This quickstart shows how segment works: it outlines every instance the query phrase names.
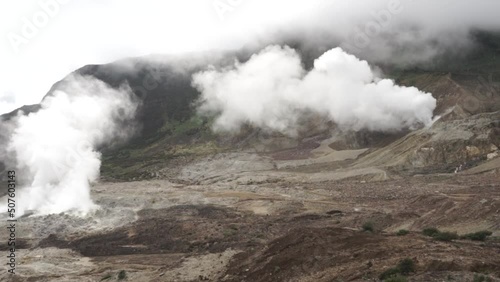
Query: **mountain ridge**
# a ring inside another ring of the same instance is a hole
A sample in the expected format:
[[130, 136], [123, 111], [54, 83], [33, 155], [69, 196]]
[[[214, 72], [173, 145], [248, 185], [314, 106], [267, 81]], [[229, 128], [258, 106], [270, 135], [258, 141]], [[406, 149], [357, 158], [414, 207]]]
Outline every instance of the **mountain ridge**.
[[[106, 177], [129, 179], [157, 174], [149, 170], [158, 170], [157, 164], [165, 165], [172, 161], [167, 159], [189, 159], [223, 151], [246, 148], [257, 140], [281, 139], [285, 140], [289, 138], [276, 133], [270, 135], [250, 126], [246, 127], [236, 134], [222, 135], [211, 131], [211, 117], [198, 116], [196, 108], [196, 102], [200, 94], [191, 84], [191, 77], [193, 73], [203, 70], [209, 65], [221, 67], [230, 64], [237, 59], [243, 62], [250, 57], [251, 49], [235, 52], [214, 52], [176, 56], [167, 56], [153, 55], [144, 57], [124, 59], [104, 65], [87, 65], [71, 73], [96, 78], [115, 88], [126, 82], [134, 93], [142, 102], [137, 117], [142, 128], [141, 133], [119, 150], [104, 148], [102, 173]], [[407, 69], [384, 67], [388, 77], [405, 86], [414, 86], [423, 91], [431, 93], [438, 100], [434, 115], [442, 115], [441, 120], [466, 119], [477, 114], [500, 111], [500, 84], [496, 80], [499, 75], [500, 60], [493, 60], [494, 64], [474, 52], [469, 62], [464, 62], [462, 67], [451, 66], [449, 71], [444, 71], [443, 67], [432, 67], [428, 70], [411, 68]], [[500, 53], [497, 36], [482, 38], [489, 44], [483, 44], [479, 49], [484, 56], [490, 57]], [[291, 140], [284, 142], [291, 144], [301, 144], [304, 137], [327, 133], [335, 128], [325, 129], [320, 119], [309, 124], [316, 129], [308, 129], [306, 134], [295, 141]], [[0, 117], [6, 122], [22, 110], [26, 114], [40, 109], [40, 104], [22, 107]], [[53, 85], [45, 97], [49, 96], [56, 90], [63, 87], [67, 77]], [[285, 149], [289, 146], [271, 145], [276, 149]], [[482, 68], [480, 62], [488, 62], [486, 67]], [[129, 163], [128, 169], [122, 167], [124, 163]], [[144, 162], [151, 164], [144, 170]], [[349, 143], [355, 139], [343, 139]], [[304, 64], [311, 65], [305, 58]], [[298, 50], [303, 54], [308, 50]]]

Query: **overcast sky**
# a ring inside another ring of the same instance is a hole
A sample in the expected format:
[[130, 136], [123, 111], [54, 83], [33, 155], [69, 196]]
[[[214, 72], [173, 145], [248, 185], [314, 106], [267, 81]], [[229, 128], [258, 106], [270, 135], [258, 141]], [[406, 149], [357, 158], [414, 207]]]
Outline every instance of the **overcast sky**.
[[[394, 56], [391, 48], [407, 44], [417, 45], [438, 38], [442, 44], [420, 45], [406, 59], [417, 60], [423, 57], [431, 57], [437, 53], [436, 46], [467, 46], [468, 42], [464, 39], [470, 30], [476, 28], [495, 29], [500, 26], [499, 1], [493, 0], [444, 0], [440, 1], [380, 0], [367, 1], [355, 0], [305, 0], [301, 1], [279, 0], [180, 0], [173, 1], [125, 0], [26, 0], [22, 1], [0, 0], [0, 92], [0, 113], [5, 113], [25, 104], [38, 103], [52, 85], [70, 72], [86, 64], [106, 63], [124, 57], [144, 55], [154, 53], [177, 53], [218, 48], [236, 48], [259, 39], [269, 40], [278, 35], [295, 35], [312, 44], [335, 40], [357, 48], [367, 32], [370, 46], [362, 46], [361, 51], [380, 60], [388, 60]], [[388, 42], [384, 34], [397, 34], [397, 40]], [[370, 24], [375, 23], [379, 25], [370, 31]], [[383, 14], [390, 16], [385, 20]]]
[[[69, 0], [57, 2], [53, 0], [29, 1], [6, 1], [0, 1], [0, 33], [2, 37], [0, 48], [0, 114], [12, 110], [24, 104], [38, 103], [54, 82], [60, 79], [70, 72], [86, 64], [105, 63], [124, 57], [145, 55], [152, 53], [178, 53], [216, 48], [237, 48], [251, 34], [274, 22], [286, 20], [288, 16], [294, 14], [293, 6], [286, 1], [279, 0], [265, 5], [266, 9], [260, 9], [261, 5], [253, 5], [247, 1], [218, 1], [196, 0], [168, 1]], [[285, 2], [287, 8], [278, 19], [275, 12], [282, 8]], [[35, 31], [27, 27], [26, 20], [34, 25]], [[40, 3], [52, 3], [45, 10]], [[42, 15], [48, 10], [53, 14], [46, 16]], [[219, 5], [217, 9], [214, 5], [215, 1]]]

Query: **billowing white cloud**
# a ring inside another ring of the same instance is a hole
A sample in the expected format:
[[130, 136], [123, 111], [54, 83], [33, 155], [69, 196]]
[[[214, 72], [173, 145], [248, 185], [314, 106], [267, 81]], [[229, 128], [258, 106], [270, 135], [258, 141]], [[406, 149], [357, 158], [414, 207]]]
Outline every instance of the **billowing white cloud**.
[[213, 68], [193, 75], [193, 85], [202, 93], [200, 111], [204, 113], [216, 113], [215, 129], [224, 130], [235, 130], [245, 123], [260, 127], [279, 131], [292, 135], [296, 132], [298, 120], [303, 112], [313, 112], [328, 117], [341, 127], [356, 130], [364, 129], [380, 131], [390, 131], [431, 124], [436, 101], [429, 93], [424, 93], [413, 87], [396, 86], [392, 80], [377, 78], [366, 61], [362, 61], [338, 48], [331, 49], [315, 60], [313, 69], [306, 71], [301, 64], [300, 56], [295, 51], [287, 47], [269, 46], [243, 63], [238, 62], [228, 69], [217, 70]]
[[31, 210], [38, 214], [46, 214], [64, 212], [86, 213], [95, 207], [90, 197], [89, 185], [98, 179], [100, 166], [100, 153], [96, 150], [102, 146], [126, 140], [135, 132], [133, 120], [138, 104], [128, 86], [124, 86], [117, 90], [109, 87], [101, 81], [88, 77], [73, 76], [67, 80], [66, 85], [44, 100], [39, 111], [25, 116], [19, 116], [7, 147], [9, 155], [14, 156], [19, 174], [27, 185], [20, 187], [17, 216]]

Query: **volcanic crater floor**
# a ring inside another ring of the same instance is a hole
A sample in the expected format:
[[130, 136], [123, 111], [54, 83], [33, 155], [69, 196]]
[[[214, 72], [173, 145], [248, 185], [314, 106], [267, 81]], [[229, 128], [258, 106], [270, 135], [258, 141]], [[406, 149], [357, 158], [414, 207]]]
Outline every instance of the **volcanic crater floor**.
[[[301, 163], [291, 169], [289, 163], [282, 169], [266, 156], [239, 153], [218, 155], [188, 164], [178, 171], [177, 178], [124, 182], [101, 182], [93, 185], [91, 194], [99, 209], [84, 217], [65, 214], [26, 217], [19, 220], [17, 234], [19, 242], [17, 275], [9, 277], [5, 268], [0, 277], [2, 281], [284, 281], [379, 281], [379, 275], [408, 257], [415, 263], [414, 272], [408, 274], [407, 281], [474, 281], [480, 277], [500, 282], [500, 175], [496, 171], [479, 174], [433, 174], [398, 177], [374, 177], [388, 173], [378, 168], [365, 169], [356, 174], [344, 174], [335, 167], [330, 171], [310, 172], [318, 163]], [[431, 227], [461, 235], [487, 229], [493, 234], [484, 241], [464, 240], [440, 241], [422, 234], [422, 230]], [[400, 236], [395, 235], [401, 229], [408, 230], [408, 234]], [[6, 239], [6, 230], [1, 230], [0, 235]]]

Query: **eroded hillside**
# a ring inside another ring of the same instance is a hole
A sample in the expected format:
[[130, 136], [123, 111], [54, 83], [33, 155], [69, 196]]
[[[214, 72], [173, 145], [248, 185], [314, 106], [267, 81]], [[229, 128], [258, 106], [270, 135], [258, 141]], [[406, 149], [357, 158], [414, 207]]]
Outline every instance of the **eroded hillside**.
[[[77, 72], [94, 76], [114, 86], [127, 82], [142, 101], [138, 118], [143, 127], [139, 135], [128, 143], [115, 148], [103, 148], [101, 181], [93, 184], [91, 194], [99, 209], [84, 217], [61, 213], [36, 217], [27, 216], [19, 219], [19, 274], [12, 281], [230, 281], [379, 281], [391, 271], [411, 281], [500, 281], [500, 89], [497, 81], [500, 62], [495, 59], [498, 47], [494, 41], [488, 43], [486, 51], [448, 68], [388, 70], [387, 74], [399, 83], [431, 92], [437, 100], [436, 121], [428, 127], [394, 132], [345, 131], [315, 115], [305, 120], [296, 138], [247, 126], [232, 134], [212, 132], [213, 117], [200, 115], [196, 112], [196, 100], [199, 94], [191, 85], [191, 73], [220, 57], [203, 57], [195, 62], [167, 59], [161, 63], [153, 63], [145, 58], [101, 66], [86, 66]], [[0, 231], [0, 238], [8, 238], [5, 228]], [[25, 108], [25, 112], [36, 111], [37, 106]], [[409, 268], [407, 272], [401, 270], [402, 261]], [[1, 279], [10, 278], [3, 270]], [[179, 64], [183, 66], [180, 71], [172, 66]], [[131, 61], [135, 68], [125, 68]], [[64, 87], [64, 80], [54, 87]]]

